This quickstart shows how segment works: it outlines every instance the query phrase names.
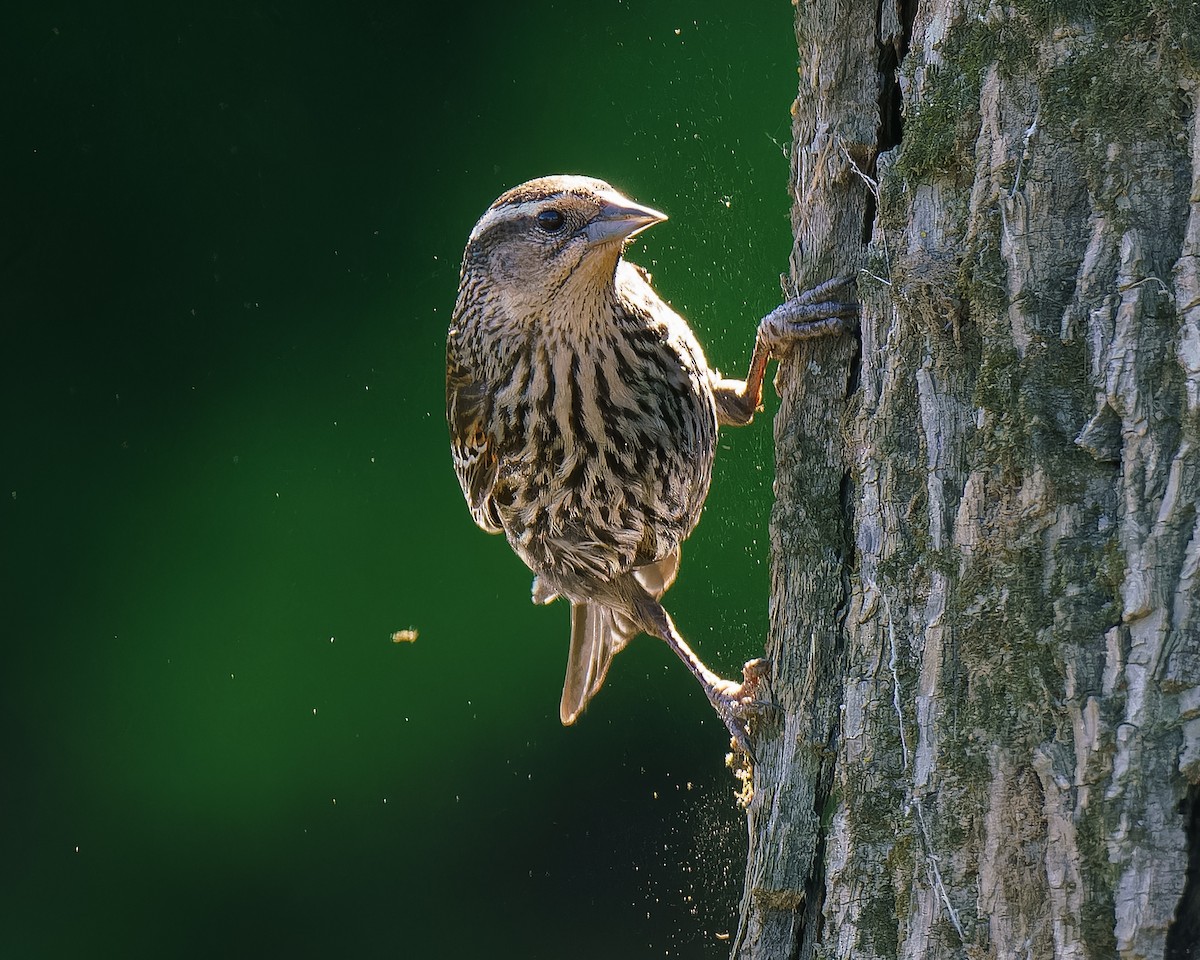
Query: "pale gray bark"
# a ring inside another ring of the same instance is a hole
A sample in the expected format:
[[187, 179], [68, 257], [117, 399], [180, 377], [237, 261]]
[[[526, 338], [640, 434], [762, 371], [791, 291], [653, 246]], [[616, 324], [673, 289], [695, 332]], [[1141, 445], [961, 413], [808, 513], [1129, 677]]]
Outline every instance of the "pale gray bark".
[[[1200, 114], [1196, 111], [1200, 18], [1194, 4], [1013, 3], [949, 0], [903, 3], [815, 0], [797, 5], [801, 81], [794, 119], [795, 278], [804, 287], [843, 270], [859, 270], [863, 310], [860, 355], [851, 340], [803, 347], [780, 368], [771, 655], [778, 716], [760, 724], [746, 884], [735, 958], [1131, 957], [1200, 956], [1200, 512]], [[901, 65], [905, 123], [898, 147], [891, 140], [890, 57], [908, 51]]]

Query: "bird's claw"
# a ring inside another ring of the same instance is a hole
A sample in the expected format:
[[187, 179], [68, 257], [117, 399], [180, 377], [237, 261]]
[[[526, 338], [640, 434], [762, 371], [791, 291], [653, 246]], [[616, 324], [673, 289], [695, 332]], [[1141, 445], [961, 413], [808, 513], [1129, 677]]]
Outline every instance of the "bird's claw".
[[854, 282], [854, 277], [844, 276], [833, 279], [790, 298], [770, 312], [759, 324], [759, 337], [768, 344], [773, 354], [782, 353], [798, 341], [813, 339], [849, 332], [856, 328], [859, 315], [859, 305], [849, 300], [833, 298], [833, 294], [845, 289], [847, 293]]
[[829, 301], [831, 292], [846, 288], [850, 288], [856, 285], [856, 278], [852, 275], [841, 275], [818, 285], [788, 297], [788, 300], [800, 304], [811, 304]]
[[726, 726], [737, 748], [753, 762], [755, 757], [750, 740], [749, 721], [763, 713], [772, 706], [769, 702], [758, 698], [758, 689], [770, 675], [771, 663], [769, 659], [759, 658], [747, 662], [744, 666], [742, 682], [723, 680], [715, 683], [709, 693], [710, 701]]

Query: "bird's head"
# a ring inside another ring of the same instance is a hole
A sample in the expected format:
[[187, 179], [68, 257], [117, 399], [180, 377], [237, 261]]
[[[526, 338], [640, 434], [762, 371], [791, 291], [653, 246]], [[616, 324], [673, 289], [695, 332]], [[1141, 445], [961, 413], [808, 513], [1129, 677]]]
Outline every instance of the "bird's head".
[[464, 270], [497, 286], [497, 292], [513, 306], [534, 308], [552, 302], [556, 298], [585, 296], [610, 286], [624, 246], [637, 233], [668, 218], [662, 213], [634, 202], [603, 181], [585, 177], [560, 175], [535, 179], [507, 191], [494, 202], [472, 230], [464, 258]]

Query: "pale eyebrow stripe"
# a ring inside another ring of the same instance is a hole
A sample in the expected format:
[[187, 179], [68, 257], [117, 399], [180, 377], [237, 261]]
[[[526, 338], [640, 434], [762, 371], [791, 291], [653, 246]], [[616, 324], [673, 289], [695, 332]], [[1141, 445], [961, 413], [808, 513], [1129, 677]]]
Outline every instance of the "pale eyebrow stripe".
[[516, 203], [510, 203], [489, 211], [480, 219], [471, 235], [471, 239], [476, 239], [498, 222], [502, 220], [512, 220], [527, 215], [531, 215], [542, 208], [549, 201], [555, 199], [561, 194], [553, 197], [548, 197], [535, 201], [523, 201]]

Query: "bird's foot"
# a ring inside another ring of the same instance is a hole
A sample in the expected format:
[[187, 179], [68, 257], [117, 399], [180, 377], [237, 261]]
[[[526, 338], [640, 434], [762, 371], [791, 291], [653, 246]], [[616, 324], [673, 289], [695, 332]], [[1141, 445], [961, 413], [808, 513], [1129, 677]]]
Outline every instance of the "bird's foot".
[[797, 341], [836, 335], [852, 331], [857, 327], [860, 306], [845, 295], [852, 293], [854, 278], [850, 276], [841, 276], [828, 281], [787, 300], [760, 321], [759, 336], [769, 347], [774, 356], [784, 352]]
[[772, 705], [759, 697], [759, 689], [770, 675], [771, 661], [762, 657], [748, 662], [744, 665], [742, 682], [720, 680], [714, 683], [708, 691], [709, 700], [729, 731], [735, 746], [753, 762], [754, 754], [750, 740], [749, 721], [765, 712]]
[[[800, 304], [815, 304], [829, 302], [833, 299], [830, 295], [835, 291], [850, 290], [856, 285], [856, 278], [851, 275], [842, 275], [831, 279], [814, 287], [797, 293], [793, 296], [788, 296], [788, 301]], [[781, 282], [784, 287], [784, 292], [788, 293], [788, 287], [795, 289], [786, 276], [781, 276]]]
[[532, 602], [536, 605], [547, 605], [558, 599], [558, 593], [544, 581], [541, 577], [535, 576], [532, 583], [531, 594]]

